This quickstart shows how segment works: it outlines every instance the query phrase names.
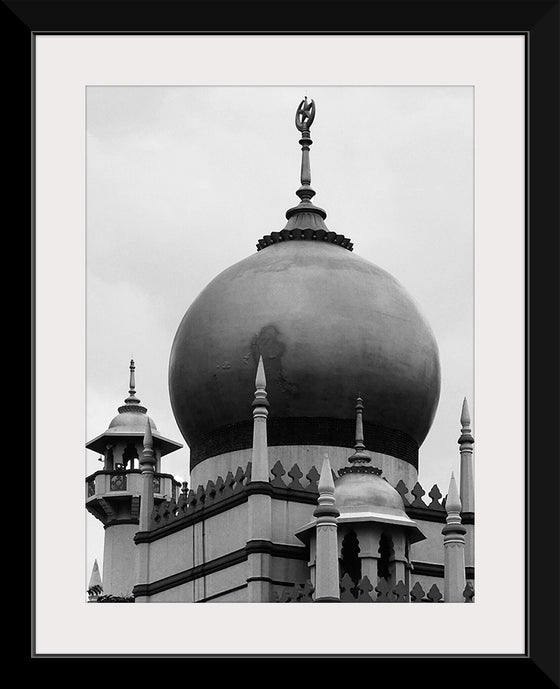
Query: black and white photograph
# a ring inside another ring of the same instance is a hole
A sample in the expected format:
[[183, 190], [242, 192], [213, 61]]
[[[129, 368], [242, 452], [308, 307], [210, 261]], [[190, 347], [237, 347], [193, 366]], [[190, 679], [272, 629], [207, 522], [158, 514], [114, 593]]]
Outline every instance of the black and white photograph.
[[473, 150], [474, 89], [469, 86], [310, 86], [87, 86], [86, 217], [87, 430], [85, 484], [87, 519], [87, 577], [83, 599], [94, 602], [175, 603], [397, 602], [475, 603], [475, 470]]
[[550, 361], [529, 347], [529, 287], [552, 273], [528, 265], [544, 235], [530, 229], [529, 219], [545, 209], [552, 177], [528, 171], [530, 122], [533, 142], [541, 131], [529, 117], [528, 57], [539, 43], [520, 33], [488, 34], [157, 33], [48, 34], [35, 37], [34, 269], [35, 369], [33, 654], [39, 657], [227, 658], [232, 657], [417, 658], [534, 657], [555, 635], [543, 631], [552, 616], [546, 601], [554, 592], [551, 502], [553, 452], [533, 449], [550, 436], [551, 418], [529, 375], [528, 356]]

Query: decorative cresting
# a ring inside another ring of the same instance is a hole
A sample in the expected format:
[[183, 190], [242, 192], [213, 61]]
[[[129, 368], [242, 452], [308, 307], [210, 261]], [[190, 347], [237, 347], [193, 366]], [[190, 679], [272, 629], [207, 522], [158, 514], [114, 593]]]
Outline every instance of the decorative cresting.
[[245, 493], [246, 483], [251, 478], [251, 462], [243, 470], [240, 466], [235, 474], [228, 472], [225, 479], [219, 475], [216, 481], [209, 480], [206, 486], [199, 485], [196, 490], [188, 490], [187, 482], [183, 482], [181, 492], [178, 500], [171, 499], [155, 505], [151, 513], [150, 530], [158, 529], [187, 517], [193, 516], [200, 513], [204, 510]]
[[[431, 510], [445, 514], [445, 501], [437, 484], [433, 485], [428, 494], [428, 496], [431, 500], [428, 504], [423, 500], [423, 496], [427, 494], [419, 482], [417, 481], [410, 492], [404, 481], [400, 480], [395, 487], [401, 496], [406, 507], [418, 509]], [[414, 497], [408, 498], [409, 493]]]
[[[444, 603], [444, 597], [437, 585], [433, 584], [426, 593], [420, 583], [416, 582], [409, 592], [402, 580], [393, 586], [382, 578], [376, 588], [372, 585], [368, 577], [364, 577], [355, 585], [347, 573], [340, 581], [340, 602], [351, 603]], [[298, 584], [291, 588], [285, 588], [280, 595], [276, 591], [273, 595], [273, 602], [314, 602], [314, 590], [311, 582], [307, 581], [303, 584]], [[464, 603], [472, 603], [474, 598], [474, 588], [470, 582], [466, 585], [463, 595]]]
[[147, 413], [147, 408], [140, 404], [140, 399], [136, 397], [135, 380], [135, 364], [133, 359], [131, 359], [129, 368], [130, 372], [129, 387], [129, 396], [124, 400], [125, 404], [117, 409], [119, 413], [137, 412], [138, 413]]
[[316, 108], [313, 100], [308, 101], [306, 96], [297, 109], [295, 119], [296, 128], [300, 131], [301, 135], [299, 142], [302, 148], [301, 173], [300, 177], [301, 185], [296, 194], [300, 199], [300, 203], [286, 212], [287, 223], [281, 232], [274, 232], [261, 238], [257, 244], [257, 251], [276, 243], [291, 240], [308, 240], [323, 241], [336, 244], [352, 251], [353, 245], [350, 240], [343, 235], [330, 231], [324, 223], [327, 215], [323, 209], [314, 205], [311, 200], [316, 193], [311, 186], [311, 173], [309, 152], [312, 141], [310, 134], [310, 129], [315, 117]]
[[416, 582], [410, 592], [411, 603], [421, 603], [419, 602], [435, 603], [444, 602], [442, 594], [437, 585], [433, 584], [427, 593], [424, 590], [419, 582]]
[[[216, 506], [226, 499], [245, 494], [252, 479], [252, 465], [250, 461], [245, 468], [238, 467], [235, 474], [229, 471], [225, 478], [219, 476], [216, 481], [209, 480], [205, 486], [200, 484], [196, 489], [188, 490], [187, 483], [183, 482], [180, 496], [177, 501], [171, 500], [161, 502], [154, 507], [151, 517], [150, 529], [158, 528], [199, 512], [205, 507]], [[320, 475], [316, 467], [312, 466], [305, 476], [296, 462], [287, 472], [281, 461], [276, 461], [270, 471], [271, 476], [269, 483], [280, 494], [291, 499], [311, 504], [316, 504], [318, 495], [318, 483]], [[407, 512], [431, 521], [445, 522], [445, 499], [438, 501], [435, 496], [442, 496], [438, 486], [434, 485], [429, 494], [432, 500], [428, 505], [420, 497], [426, 493], [417, 482], [411, 493], [417, 497], [413, 500], [408, 498], [409, 490], [401, 479], [395, 487], [402, 497]], [[418, 515], [417, 510], [422, 510], [422, 514]], [[349, 466], [345, 471], [353, 469]]]
[[315, 590], [310, 581], [308, 581], [294, 585], [293, 587], [284, 589], [281, 595], [276, 591], [273, 592], [272, 598], [272, 602], [279, 603], [297, 602], [300, 603], [309, 603], [314, 602], [313, 595]]

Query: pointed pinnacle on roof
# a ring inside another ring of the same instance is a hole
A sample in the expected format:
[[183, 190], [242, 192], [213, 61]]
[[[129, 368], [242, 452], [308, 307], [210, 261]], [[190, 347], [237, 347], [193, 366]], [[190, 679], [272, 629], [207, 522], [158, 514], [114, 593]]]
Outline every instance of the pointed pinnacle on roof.
[[146, 418], [146, 429], [143, 438], [143, 443], [144, 449], [153, 449], [153, 438], [151, 426], [149, 418]]
[[472, 432], [470, 427], [471, 421], [467, 398], [465, 397], [463, 401], [461, 415], [460, 420], [462, 428], [461, 429], [461, 435], [458, 441], [459, 444], [468, 443], [474, 443], [474, 439], [472, 435]]
[[318, 483], [318, 488], [319, 494], [334, 494], [334, 490], [335, 488], [332, 473], [330, 462], [327, 454], [325, 453], [323, 460], [321, 471]]
[[266, 384], [266, 377], [262, 355], [260, 355], [257, 367], [255, 382], [255, 392], [253, 406], [269, 406], [269, 403], [267, 399]]
[[445, 507], [448, 515], [455, 514], [459, 514], [461, 511], [461, 503], [459, 493], [454, 475], [452, 471]]
[[467, 398], [465, 397], [463, 401], [461, 416], [460, 420], [463, 427], [466, 428], [470, 427], [471, 422]]

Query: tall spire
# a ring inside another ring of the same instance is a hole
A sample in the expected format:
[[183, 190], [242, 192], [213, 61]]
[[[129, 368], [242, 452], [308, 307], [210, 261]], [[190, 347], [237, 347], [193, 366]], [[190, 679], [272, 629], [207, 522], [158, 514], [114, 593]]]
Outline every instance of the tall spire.
[[296, 109], [295, 124], [301, 135], [299, 142], [302, 150], [300, 181], [301, 185], [296, 194], [300, 199], [300, 203], [286, 211], [287, 225], [279, 232], [274, 232], [261, 238], [257, 244], [257, 250], [263, 249], [270, 245], [291, 240], [316, 240], [336, 244], [352, 251], [353, 245], [349, 238], [328, 229], [324, 222], [327, 215], [326, 211], [314, 205], [311, 200], [315, 196], [315, 192], [311, 185], [310, 147], [313, 142], [310, 135], [310, 129], [315, 117], [316, 109], [315, 102], [305, 97]]
[[285, 214], [288, 221], [285, 229], [304, 229], [310, 227], [314, 229], [327, 229], [323, 221], [327, 215], [324, 210], [315, 206], [311, 201], [316, 192], [311, 186], [310, 147], [313, 142], [310, 135], [310, 128], [315, 118], [316, 108], [313, 100], [308, 101], [306, 96], [301, 102], [296, 110], [295, 121], [296, 127], [301, 134], [300, 143], [302, 152], [300, 182], [302, 186], [295, 192], [300, 199], [298, 206], [289, 209]]
[[130, 373], [129, 380], [129, 396], [125, 400], [125, 404], [130, 405], [139, 405], [141, 400], [136, 397], [135, 374], [135, 362], [131, 358], [129, 368]]
[[382, 475], [382, 470], [377, 467], [371, 466], [371, 458], [364, 443], [363, 420], [363, 413], [364, 407], [362, 398], [359, 395], [356, 400], [356, 416], [354, 453], [348, 459], [351, 466], [347, 466], [340, 469], [338, 473], [341, 476], [348, 473], [369, 473], [378, 475]]
[[364, 407], [362, 398], [358, 397], [356, 401], [356, 420], [355, 443], [354, 447], [356, 451], [347, 460], [354, 465], [357, 464], [367, 464], [371, 462], [371, 459], [365, 450], [363, 427], [363, 411]]
[[269, 403], [267, 399], [265, 370], [262, 355], [259, 358], [255, 380], [255, 391], [253, 403], [253, 435], [251, 481], [253, 482], [257, 481], [268, 482], [270, 477], [269, 470], [267, 430], [267, 420]]
[[255, 380], [255, 391], [253, 405], [253, 440], [250, 479], [248, 486], [251, 490], [248, 496], [247, 510], [248, 522], [247, 558], [248, 562], [247, 594], [249, 602], [270, 602], [271, 594], [271, 557], [268, 551], [262, 552], [262, 542], [272, 543], [272, 500], [270, 490], [270, 473], [268, 453], [267, 427], [268, 407], [265, 372], [262, 354], [258, 362]]
[[311, 187], [311, 174], [309, 153], [312, 142], [310, 135], [310, 128], [315, 117], [315, 104], [313, 100], [308, 102], [307, 95], [297, 108], [295, 119], [296, 128], [301, 132], [301, 138], [299, 142], [302, 147], [301, 175], [300, 176], [301, 186], [296, 193], [302, 201], [308, 201], [315, 195], [315, 191]]
[[130, 371], [129, 391], [129, 395], [134, 395], [136, 391], [135, 388], [135, 367], [134, 360], [131, 358], [129, 367]]
[[131, 357], [129, 368], [129, 389], [128, 396], [124, 401], [124, 405], [118, 408], [119, 413], [138, 412], [146, 414], [147, 410], [146, 407], [142, 406], [139, 399], [136, 395], [135, 372], [135, 362]]

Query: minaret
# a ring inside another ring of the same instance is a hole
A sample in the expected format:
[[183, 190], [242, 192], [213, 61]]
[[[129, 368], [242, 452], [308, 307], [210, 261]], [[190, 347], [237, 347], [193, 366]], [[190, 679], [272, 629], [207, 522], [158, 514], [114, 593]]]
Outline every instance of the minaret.
[[446, 520], [447, 524], [443, 527], [442, 532], [444, 539], [444, 602], [464, 602], [462, 595], [466, 585], [465, 562], [465, 537], [466, 529], [461, 523], [461, 503], [454, 476], [452, 472], [445, 508], [447, 513]]
[[316, 518], [316, 544], [315, 573], [315, 602], [334, 602], [340, 599], [337, 521], [340, 512], [336, 507], [334, 494], [335, 488], [330, 463], [327, 455], [325, 454], [318, 485], [319, 496], [318, 505], [313, 514]]
[[139, 527], [139, 521], [143, 480], [140, 464], [144, 451], [143, 441], [147, 425], [152, 438], [153, 468], [152, 479], [156, 501], [161, 502], [165, 496], [177, 498], [180, 485], [170, 474], [160, 473], [161, 458], [183, 446], [160, 435], [152, 419], [147, 416], [147, 410], [141, 403], [136, 393], [135, 374], [135, 363], [131, 359], [129, 370], [129, 391], [123, 405], [118, 408], [118, 414], [111, 421], [106, 431], [86, 444], [87, 448], [102, 455], [104, 468], [86, 478], [86, 509], [103, 523], [105, 531], [103, 566], [103, 578], [104, 594], [119, 596], [129, 596], [136, 582], [136, 548], [133, 539]]
[[271, 555], [263, 551], [263, 543], [272, 543], [272, 503], [269, 480], [270, 474], [268, 455], [267, 422], [269, 403], [267, 399], [265, 371], [262, 356], [259, 356], [255, 382], [255, 393], [253, 403], [253, 444], [251, 466], [251, 479], [248, 485], [248, 540], [247, 544], [248, 560], [248, 602], [269, 602], [271, 598]]
[[90, 578], [88, 586], [88, 602], [97, 602], [98, 597], [100, 596], [103, 590], [102, 582], [98, 564], [97, 559], [95, 559]]
[[471, 422], [466, 396], [463, 402], [461, 417], [461, 435], [458, 441], [460, 449], [461, 464], [460, 465], [460, 496], [463, 512], [474, 512], [474, 486], [473, 463], [473, 449], [474, 439], [472, 435], [470, 426]]

